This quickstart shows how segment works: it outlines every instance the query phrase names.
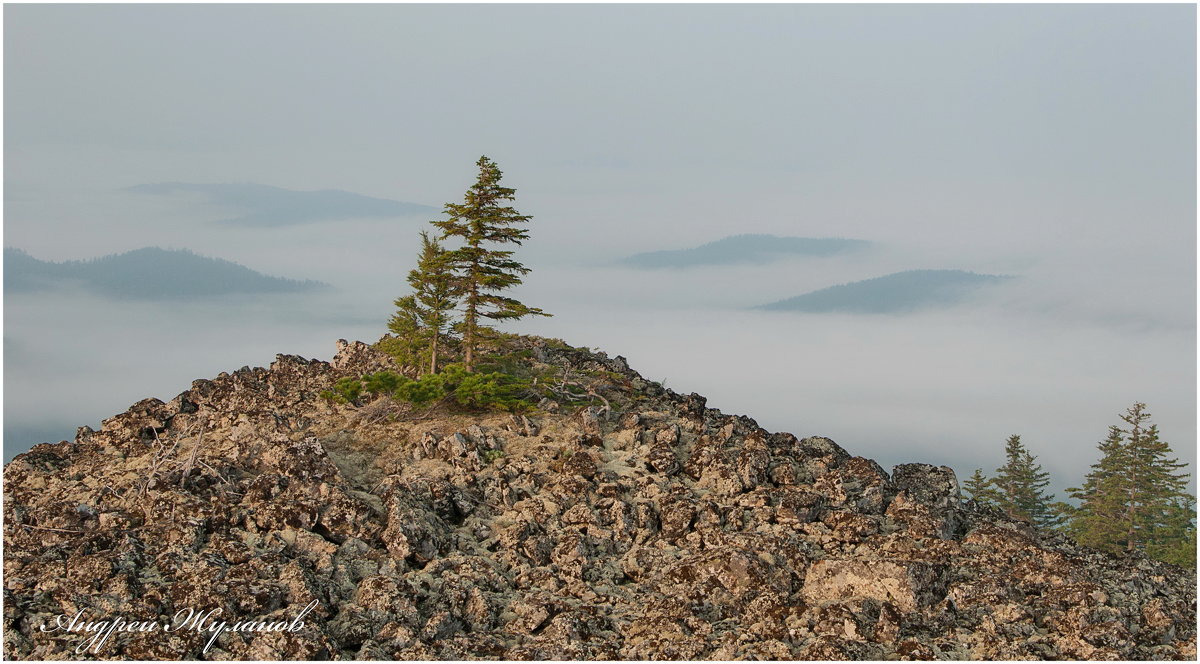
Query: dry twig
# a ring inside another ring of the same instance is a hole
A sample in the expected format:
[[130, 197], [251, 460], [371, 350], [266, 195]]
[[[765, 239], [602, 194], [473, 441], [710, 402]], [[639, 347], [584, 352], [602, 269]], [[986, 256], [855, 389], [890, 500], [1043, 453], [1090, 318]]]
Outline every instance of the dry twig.
[[184, 486], [187, 479], [195, 465], [197, 458], [198, 451], [202, 445], [205, 428], [202, 427], [200, 434], [188, 460], [185, 465], [180, 480], [180, 487]]
[[[177, 432], [174, 443], [170, 450], [162, 455], [163, 446], [158, 436], [157, 429], [153, 429], [155, 441], [158, 447], [156, 451], [154, 460], [152, 462], [150, 471], [138, 492], [139, 497], [144, 494], [153, 480], [159, 468], [176, 450], [182, 437]], [[191, 428], [190, 426], [187, 431], [190, 432]]]
[[71, 529], [65, 529], [41, 526], [25, 524], [19, 524], [22, 526], [30, 529], [47, 531], [74, 534], [84, 534], [88, 531]]

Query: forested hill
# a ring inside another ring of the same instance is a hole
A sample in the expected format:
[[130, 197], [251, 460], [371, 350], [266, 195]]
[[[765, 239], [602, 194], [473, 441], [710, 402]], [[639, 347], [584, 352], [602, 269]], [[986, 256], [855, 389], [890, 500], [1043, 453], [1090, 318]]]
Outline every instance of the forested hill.
[[224, 225], [265, 228], [279, 228], [317, 222], [333, 222], [355, 218], [388, 218], [430, 214], [437, 212], [435, 207], [410, 202], [372, 197], [340, 190], [299, 191], [252, 183], [228, 184], [211, 184], [169, 182], [137, 185], [125, 190], [139, 194], [162, 195], [182, 194], [197, 195], [218, 206], [242, 211], [243, 215], [221, 220]]
[[319, 281], [300, 281], [265, 275], [231, 261], [201, 256], [186, 250], [169, 250], [152, 247], [81, 261], [51, 262], [39, 260], [17, 248], [5, 248], [4, 289], [6, 294], [31, 292], [75, 286], [96, 294], [123, 299], [160, 299], [193, 298], [237, 294], [296, 292], [324, 287]]
[[731, 236], [692, 248], [655, 251], [636, 254], [620, 260], [623, 265], [640, 268], [683, 268], [700, 266], [743, 264], [778, 260], [792, 256], [825, 257], [864, 249], [870, 245], [868, 241], [854, 239], [786, 237], [762, 234], [745, 234]]
[[767, 310], [792, 311], [816, 313], [842, 312], [851, 313], [901, 313], [922, 309], [952, 306], [964, 303], [980, 288], [1001, 283], [1012, 277], [980, 274], [958, 270], [912, 270], [826, 288], [758, 307]]

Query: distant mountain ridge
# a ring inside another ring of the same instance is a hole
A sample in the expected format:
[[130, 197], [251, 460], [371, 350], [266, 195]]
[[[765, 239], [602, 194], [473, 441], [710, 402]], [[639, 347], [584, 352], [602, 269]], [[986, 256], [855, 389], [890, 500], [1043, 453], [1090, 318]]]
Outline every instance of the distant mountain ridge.
[[354, 218], [385, 218], [438, 213], [438, 209], [430, 206], [408, 202], [372, 197], [335, 189], [300, 191], [252, 183], [228, 184], [208, 184], [167, 182], [137, 185], [124, 189], [130, 192], [155, 195], [165, 195], [177, 192], [195, 192], [206, 196], [212, 203], [246, 209], [247, 213], [243, 216], [222, 220], [223, 224], [256, 227], [280, 227], [309, 223]]
[[838, 312], [855, 313], [902, 313], [920, 309], [953, 306], [966, 301], [972, 292], [983, 287], [1000, 283], [1013, 277], [981, 274], [959, 270], [911, 270], [822, 289], [757, 307], [764, 310], [822, 313]]
[[265, 275], [231, 261], [202, 256], [186, 250], [171, 250], [149, 247], [93, 259], [58, 262], [42, 261], [19, 249], [9, 247], [4, 250], [4, 289], [6, 293], [32, 292], [76, 285], [98, 294], [121, 299], [183, 299], [236, 294], [299, 292], [327, 286], [317, 281], [300, 281]]
[[825, 257], [860, 250], [869, 246], [870, 242], [856, 239], [830, 238], [783, 237], [766, 234], [743, 234], [727, 237], [692, 248], [645, 252], [623, 258], [619, 262], [624, 265], [646, 269], [741, 264], [779, 260], [791, 256]]

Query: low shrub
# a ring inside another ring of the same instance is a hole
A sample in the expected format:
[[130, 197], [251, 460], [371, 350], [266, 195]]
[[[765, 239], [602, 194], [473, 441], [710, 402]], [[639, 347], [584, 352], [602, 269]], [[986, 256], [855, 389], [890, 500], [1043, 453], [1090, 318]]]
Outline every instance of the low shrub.
[[362, 393], [362, 384], [359, 379], [351, 378], [343, 378], [336, 382], [332, 390], [324, 390], [319, 393], [320, 397], [328, 401], [342, 403], [355, 403]]
[[330, 401], [355, 404], [364, 394], [385, 395], [421, 408], [450, 395], [457, 404], [476, 410], [497, 410], [509, 412], [525, 412], [532, 409], [534, 405], [520, 396], [529, 391], [530, 383], [502, 372], [477, 373], [468, 371], [460, 364], [447, 365], [440, 373], [426, 375], [417, 380], [385, 370], [357, 378], [344, 378], [335, 383], [333, 389], [321, 391], [320, 396]]

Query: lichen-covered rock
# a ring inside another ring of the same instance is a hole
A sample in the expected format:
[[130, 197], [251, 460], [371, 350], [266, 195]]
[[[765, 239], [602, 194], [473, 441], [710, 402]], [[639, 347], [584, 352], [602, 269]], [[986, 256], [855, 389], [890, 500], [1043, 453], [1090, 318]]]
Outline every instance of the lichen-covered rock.
[[906, 493], [910, 500], [937, 508], [953, 507], [958, 505], [961, 499], [959, 485], [953, 470], [944, 466], [936, 467], [929, 464], [911, 463], [896, 466], [893, 470], [892, 483], [896, 491]]
[[864, 560], [857, 559], [843, 560], [826, 559], [814, 562], [808, 569], [803, 588], [804, 598], [811, 603], [871, 599], [889, 603], [906, 612], [916, 611], [919, 607], [934, 604], [944, 596], [943, 568], [923, 562], [880, 559]]
[[[962, 501], [953, 470], [922, 464], [899, 465], [890, 473], [825, 438], [766, 432], [748, 417], [722, 415], [697, 394], [680, 395], [641, 378], [622, 359], [520, 337], [512, 342], [543, 375], [568, 376], [599, 395], [589, 404], [547, 400], [530, 416], [437, 410], [427, 413], [389, 402], [357, 408], [318, 397], [339, 378], [393, 368], [393, 361], [366, 344], [341, 342], [330, 364], [282, 354], [267, 368], [247, 368], [194, 383], [172, 400], [145, 399], [70, 442], [37, 445], [4, 469], [4, 654], [11, 659], [232, 659], [1195, 659], [1195, 574], [1138, 556], [1113, 557]], [[61, 616], [167, 622], [186, 612], [214, 611], [230, 624], [298, 621], [295, 631], [117, 631], [91, 651], [85, 634], [44, 630]]]

